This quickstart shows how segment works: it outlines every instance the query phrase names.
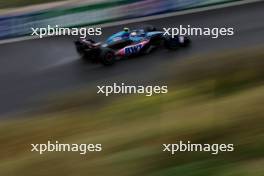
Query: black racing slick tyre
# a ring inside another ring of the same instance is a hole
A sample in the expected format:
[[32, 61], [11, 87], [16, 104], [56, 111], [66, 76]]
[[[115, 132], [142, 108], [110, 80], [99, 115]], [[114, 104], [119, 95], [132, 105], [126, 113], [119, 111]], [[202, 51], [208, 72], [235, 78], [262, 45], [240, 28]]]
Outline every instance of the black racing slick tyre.
[[115, 52], [112, 50], [108, 48], [102, 48], [101, 50], [100, 59], [102, 64], [106, 66], [109, 66], [114, 64], [116, 60]]
[[179, 46], [183, 47], [187, 47], [191, 44], [191, 40], [187, 37], [184, 37], [184, 42], [179, 44], [181, 45]]
[[78, 53], [80, 56], [84, 56], [84, 51], [86, 47], [79, 41], [75, 41], [75, 43], [76, 49]]
[[173, 38], [169, 36], [168, 35], [165, 39], [164, 44], [165, 48], [172, 50], [176, 49], [180, 47], [185, 47], [189, 46], [191, 41], [190, 40], [188, 37], [184, 36], [180, 36]]
[[171, 36], [166, 36], [164, 42], [165, 49], [166, 48], [170, 50], [174, 50], [177, 49], [180, 45], [179, 44], [179, 40], [175, 38], [169, 37]]

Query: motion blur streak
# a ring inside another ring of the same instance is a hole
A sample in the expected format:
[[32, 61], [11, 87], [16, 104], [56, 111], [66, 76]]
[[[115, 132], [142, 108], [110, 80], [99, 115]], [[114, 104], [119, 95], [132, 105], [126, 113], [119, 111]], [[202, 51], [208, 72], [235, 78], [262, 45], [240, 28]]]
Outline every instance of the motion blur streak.
[[[76, 53], [73, 44], [74, 38], [66, 37], [57, 37], [0, 45], [0, 81], [1, 85], [0, 98], [1, 115], [7, 119], [1, 119], [0, 128], [0, 175], [7, 176], [76, 176], [183, 176], [263, 176], [264, 152], [263, 148], [264, 144], [264, 112], [263, 108], [264, 100], [264, 23], [264, 2], [156, 20], [146, 22], [161, 27], [169, 27], [173, 24], [187, 24], [204, 27], [234, 27], [235, 35], [231, 37], [226, 37], [215, 40], [208, 37], [198, 37], [192, 38], [192, 48], [173, 52], [165, 50], [158, 51], [147, 56], [119, 62], [114, 67], [93, 66], [81, 62]], [[96, 94], [96, 85], [105, 85], [113, 82], [140, 85], [168, 85], [168, 94], [149, 97], [143, 96], [111, 96], [107, 98]], [[101, 153], [90, 153], [86, 155], [77, 155], [71, 152], [63, 153], [46, 153], [42, 155], [30, 151], [30, 144], [44, 144], [48, 141], [75, 144], [101, 144], [105, 147]], [[178, 152], [174, 157], [162, 151], [162, 144], [174, 144], [180, 141], [201, 144], [234, 144], [234, 152], [222, 152], [214, 156], [204, 152]], [[104, 37], [94, 38], [98, 41], [124, 27], [122, 26], [103, 29]], [[4, 114], [31, 109], [35, 110], [12, 118]], [[40, 101], [45, 97], [49, 97], [47, 101]], [[130, 24], [130, 28], [140, 24]]]

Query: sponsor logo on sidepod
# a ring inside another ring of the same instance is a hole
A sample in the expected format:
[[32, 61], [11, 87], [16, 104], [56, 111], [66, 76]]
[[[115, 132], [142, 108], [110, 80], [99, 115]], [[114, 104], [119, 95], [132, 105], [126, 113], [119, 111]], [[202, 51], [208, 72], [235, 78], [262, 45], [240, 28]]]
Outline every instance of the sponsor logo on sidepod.
[[139, 44], [130, 46], [125, 48], [125, 54], [128, 55], [137, 53], [143, 48], [143, 44], [141, 43]]

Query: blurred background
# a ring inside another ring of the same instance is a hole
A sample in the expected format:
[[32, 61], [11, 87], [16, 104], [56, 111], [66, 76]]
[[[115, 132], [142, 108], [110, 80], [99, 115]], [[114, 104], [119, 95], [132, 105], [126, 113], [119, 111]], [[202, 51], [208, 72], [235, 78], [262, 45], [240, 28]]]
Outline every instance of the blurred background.
[[167, 0], [163, 1], [159, 0], [70, 0], [66, 1], [60, 0], [55, 1], [49, 0], [50, 2], [39, 0], [32, 0], [20, 1], [16, 0], [6, 1], [2, 1], [0, 7], [1, 11], [0, 12], [0, 39], [5, 38], [16, 37], [31, 34], [32, 32], [31, 28], [43, 27], [59, 25], [61, 27], [72, 27], [90, 25], [106, 23], [139, 17], [147, 16], [181, 10], [221, 3], [234, 1], [236, 0]]
[[[21, 1], [15, 0], [5, 1], [1, 0], [0, 5], [0, 112], [0, 176], [44, 176], [48, 175], [73, 176], [77, 175], [114, 176], [173, 176], [177, 175], [192, 176], [264, 176], [264, 149], [263, 107], [264, 101], [264, 23], [264, 1], [259, 1], [241, 5], [232, 6], [238, 2], [222, 0], [84, 0], [55, 1], [29, 0]], [[174, 51], [163, 49], [144, 56], [118, 62], [115, 66], [107, 68], [82, 62], [75, 49], [73, 42], [77, 37], [66, 36], [50, 37], [42, 39], [26, 40], [19, 38], [28, 36], [31, 32], [31, 27], [45, 27], [49, 25], [60, 25], [66, 27], [87, 26], [106, 23], [110, 24], [103, 28], [103, 35], [93, 39], [100, 42], [113, 33], [122, 30], [124, 26], [135, 27], [144, 24], [150, 24], [159, 28], [186, 25], [205, 27], [233, 27], [236, 35], [214, 39], [207, 36], [191, 36], [192, 44], [190, 48]], [[138, 95], [118, 95], [107, 97], [96, 94], [98, 85], [110, 85], [123, 82], [129, 85], [168, 85], [169, 93], [150, 97]], [[47, 143], [48, 140], [63, 143], [102, 143], [103, 152], [83, 155], [73, 152], [53, 152], [42, 155], [30, 152], [32, 143]], [[196, 143], [217, 143], [234, 144], [235, 151], [212, 155], [206, 152], [178, 152], [174, 157], [162, 151], [162, 143], [176, 143], [181, 140]], [[114, 22], [192, 9], [224, 6], [231, 6], [181, 15], [169, 15], [163, 18], [152, 18], [146, 21], [136, 21], [122, 25], [110, 25]]]

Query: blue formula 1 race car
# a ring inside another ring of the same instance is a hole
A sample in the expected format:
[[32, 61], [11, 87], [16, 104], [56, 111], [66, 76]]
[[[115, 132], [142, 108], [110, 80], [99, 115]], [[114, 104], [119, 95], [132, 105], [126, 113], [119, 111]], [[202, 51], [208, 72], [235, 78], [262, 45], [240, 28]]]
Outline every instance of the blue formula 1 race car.
[[91, 39], [81, 39], [75, 42], [77, 52], [81, 55], [83, 59], [92, 61], [92, 63], [101, 63], [104, 65], [113, 65], [117, 60], [137, 55], [147, 54], [156, 48], [163, 46], [168, 49], [173, 50], [181, 47], [185, 47], [189, 46], [190, 42], [189, 38], [185, 36], [177, 36], [173, 38], [169, 36], [164, 35], [165, 31], [159, 31], [154, 27], [149, 26], [139, 29], [131, 30], [128, 28], [124, 28], [124, 30], [110, 36], [105, 42], [101, 43], [101, 42], [97, 43]]

